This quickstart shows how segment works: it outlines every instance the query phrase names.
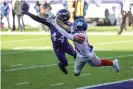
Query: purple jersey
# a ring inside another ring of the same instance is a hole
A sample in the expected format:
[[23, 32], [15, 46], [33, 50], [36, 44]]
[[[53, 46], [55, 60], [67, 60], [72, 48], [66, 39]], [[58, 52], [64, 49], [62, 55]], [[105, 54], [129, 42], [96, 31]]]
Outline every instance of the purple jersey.
[[[41, 18], [30, 13], [27, 14], [33, 19], [41, 23], [46, 25], [50, 28], [51, 38], [54, 50], [57, 49], [55, 50], [63, 49], [70, 45], [66, 37], [65, 37], [59, 32], [55, 26], [56, 24], [55, 25], [56, 19], [57, 18]], [[68, 25], [70, 26], [73, 25], [69, 22], [65, 24], [67, 24]]]
[[[50, 24], [50, 26], [51, 38], [53, 45], [53, 47], [57, 49], [61, 49], [65, 47], [69, 44], [67, 38], [62, 35], [55, 27], [54, 24]], [[71, 24], [68, 22], [69, 23], [65, 23], [70, 26]]]
[[[30, 13], [26, 14], [29, 16], [36, 21], [37, 21], [48, 26], [50, 29], [52, 43], [54, 51], [59, 61], [65, 66], [69, 65], [68, 64], [65, 54], [66, 53], [67, 53], [75, 58], [76, 57], [76, 53], [72, 46], [68, 41], [66, 37], [65, 37], [59, 32], [55, 26], [58, 25], [56, 23], [56, 19], [54, 18], [41, 18]], [[73, 24], [69, 22], [65, 23], [69, 26], [70, 26]]]

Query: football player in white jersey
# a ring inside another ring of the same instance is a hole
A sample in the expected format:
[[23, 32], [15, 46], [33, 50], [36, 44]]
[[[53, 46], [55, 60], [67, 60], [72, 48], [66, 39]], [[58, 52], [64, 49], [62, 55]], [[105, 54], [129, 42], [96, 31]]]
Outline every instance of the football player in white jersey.
[[60, 20], [57, 20], [57, 24], [59, 25], [56, 25], [56, 26], [61, 34], [65, 36], [66, 37], [68, 37], [68, 34], [70, 35], [69, 33], [68, 33], [64, 30], [70, 30], [70, 28], [73, 34], [71, 34], [72, 35], [74, 35], [84, 40], [81, 42], [74, 42], [75, 48], [77, 54], [75, 63], [74, 68], [74, 72], [75, 76], [79, 76], [81, 72], [82, 69], [86, 63], [90, 65], [91, 66], [95, 67], [108, 66], [112, 66], [116, 72], [119, 72], [120, 68], [118, 62], [118, 60], [117, 59], [113, 60], [113, 61], [106, 58], [103, 58], [101, 59], [97, 57], [93, 49], [93, 46], [89, 44], [88, 39], [86, 32], [87, 28], [87, 22], [83, 19], [79, 19], [75, 20], [71, 28], [62, 23]]

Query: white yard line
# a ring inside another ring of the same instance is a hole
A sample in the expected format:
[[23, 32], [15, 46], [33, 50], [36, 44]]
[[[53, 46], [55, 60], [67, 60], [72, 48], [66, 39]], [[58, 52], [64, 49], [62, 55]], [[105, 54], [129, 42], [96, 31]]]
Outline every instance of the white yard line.
[[[6, 72], [15, 71], [28, 69], [32, 69], [46, 67], [50, 67], [57, 66], [57, 64], [49, 64], [51, 65], [46, 65], [34, 66], [25, 67], [19, 68], [15, 68], [4, 70], [2, 71]], [[106, 57], [107, 58], [117, 58], [126, 57], [133, 56], [133, 54], [128, 54], [130, 55], [122, 55], [118, 56]], [[69, 62], [69, 64], [72, 63], [74, 62]]]
[[63, 83], [55, 83], [57, 84], [53, 84], [49, 85], [53, 87], [54, 86], [59, 86], [65, 84]]
[[1, 55], [9, 54], [7, 55], [12, 54], [20, 53], [31, 52], [36, 52], [36, 49], [35, 51], [31, 50], [28, 50], [30, 51], [25, 51], [13, 52], [1, 52]]
[[[43, 46], [33, 47], [27, 46], [29, 47], [20, 47], [12, 48], [12, 50], [22, 50], [21, 51], [17, 52], [2, 52], [1, 55], [12, 54], [21, 53], [30, 52], [34, 52], [44, 50], [53, 50], [53, 48], [49, 46]], [[27, 51], [22, 51], [23, 50], [25, 50]]]
[[[112, 44], [117, 44], [129, 42], [133, 42], [133, 40], [126, 40], [124, 41], [118, 41], [110, 42], [102, 43], [94, 44], [95, 47], [95, 45], [99, 45]], [[9, 54], [20, 53], [24, 53], [24, 51], [22, 52], [3, 52], [0, 54]], [[16, 40], [12, 42], [18, 42], [18, 41], [22, 42], [23, 41], [27, 41], [25, 40]], [[48, 46], [46, 47], [45, 48], [46, 51], [46, 48], [50, 48], [48, 49], [52, 50], [52, 48]], [[15, 49], [25, 48], [27, 47], [21, 47], [19, 48], [12, 48]], [[95, 49], [98, 50], [108, 50], [106, 49]], [[5, 41], [5, 43], [8, 42], [6, 43], [11, 42], [13, 41], [11, 41]], [[28, 48], [32, 48], [32, 49], [35, 47], [28, 47]], [[27, 39], [30, 40], [35, 40], [33, 39]], [[42, 46], [40, 48], [42, 51]], [[40, 38], [38, 39], [42, 39], [44, 38]], [[39, 48], [40, 47], [36, 48], [39, 49]], [[109, 49], [110, 51], [112, 50], [110, 49]], [[33, 49], [32, 52], [33, 51], [34, 51]], [[26, 50], [25, 52], [27, 52]], [[35, 50], [35, 51], [36, 51], [37, 50]]]
[[[0, 35], [50, 35], [50, 32], [0, 32]], [[117, 32], [87, 32], [88, 35], [101, 35], [105, 36], [112, 35], [117, 35]], [[121, 34], [122, 36], [125, 35], [123, 36], [133, 35], [133, 32], [124, 32]]]
[[103, 43], [93, 44], [95, 45], [99, 45], [112, 44], [117, 44], [129, 42], [133, 42], [133, 40], [127, 40], [123, 41], [119, 41], [109, 42]]
[[0, 35], [50, 35], [50, 32], [0, 32]]
[[104, 85], [108, 85], [118, 83], [122, 83], [128, 81], [133, 81], [133, 79], [126, 79], [128, 80], [124, 80], [113, 82], [106, 83], [94, 85], [81, 87], [79, 88], [75, 88], [78, 89], [87, 89], [95, 87], [99, 87]]
[[58, 65], [56, 64], [51, 64], [49, 65], [45, 65], [33, 66], [26, 67], [18, 68], [14, 68], [6, 70], [4, 70], [4, 72], [13, 71], [21, 70], [30, 69], [40, 68], [45, 67], [50, 67]]
[[128, 54], [130, 55], [122, 55], [118, 56], [106, 57], [107, 58], [111, 58], [109, 59], [116, 58], [127, 57], [133, 56], [133, 54]]
[[2, 43], [8, 43], [19, 42], [32, 41], [37, 40], [41, 40], [46, 38], [33, 38], [35, 39], [31, 38], [33, 39], [26, 39], [18, 40], [6, 41], [2, 41]]
[[[26, 51], [12, 52], [2, 52], [1, 55], [4, 55], [9, 54], [7, 55], [11, 54], [15, 54], [18, 53], [16, 54], [21, 53], [30, 52], [34, 52], [44, 50], [53, 50], [52, 46], [50, 49], [50, 47], [48, 48], [44, 48], [40, 49], [39, 47], [37, 48], [32, 47], [25, 49], [26, 48], [22, 49], [22, 47], [19, 48], [13, 48], [13, 50], [26, 50]], [[93, 50], [104, 51], [112, 51], [112, 49], [95, 49]]]
[[92, 75], [90, 74], [92, 73], [85, 73], [83, 74], [79, 75], [81, 76]]
[[48, 50], [53, 48], [49, 46], [35, 46], [31, 47], [33, 46], [29, 46], [27, 47], [17, 47], [12, 49], [15, 50]]
[[24, 82], [15, 84], [16, 85], [20, 85], [29, 84], [29, 82]]
[[16, 65], [11, 65], [12, 67], [21, 66], [24, 64], [14, 64]]
[[[129, 42], [133, 42], [133, 40], [125, 40], [123, 41], [117, 41], [107, 42], [95, 44], [93, 45], [99, 45], [112, 44], [116, 44]], [[8, 41], [4, 41], [1, 43], [7, 43], [18, 42], [31, 41], [36, 40], [43, 39], [45, 38], [38, 38], [34, 39], [28, 39], [18, 40]]]

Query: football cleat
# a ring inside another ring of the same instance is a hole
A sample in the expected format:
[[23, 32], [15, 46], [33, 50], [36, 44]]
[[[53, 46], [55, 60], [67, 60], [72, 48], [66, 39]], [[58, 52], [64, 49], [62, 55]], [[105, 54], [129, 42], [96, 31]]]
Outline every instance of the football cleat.
[[113, 66], [114, 70], [118, 73], [120, 69], [118, 61], [118, 59], [114, 59], [116, 60], [113, 60]]
[[63, 64], [62, 63], [58, 63], [58, 65], [61, 71], [65, 73], [63, 74], [68, 74], [67, 70]]

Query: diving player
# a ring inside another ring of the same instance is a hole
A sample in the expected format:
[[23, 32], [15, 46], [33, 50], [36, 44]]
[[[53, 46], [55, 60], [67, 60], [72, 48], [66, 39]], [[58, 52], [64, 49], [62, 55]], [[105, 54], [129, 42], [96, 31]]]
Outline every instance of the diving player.
[[[65, 37], [59, 32], [55, 26], [55, 23], [53, 23], [57, 20], [55, 20], [56, 18], [41, 18], [37, 16], [36, 16], [29, 12], [29, 5], [28, 3], [24, 3], [21, 8], [24, 14], [28, 15], [30, 17], [34, 20], [38, 22], [46, 25], [50, 28], [51, 38], [52, 43], [53, 47], [53, 49], [59, 61], [58, 65], [60, 69], [65, 73], [63, 74], [67, 74], [68, 73], [66, 67], [67, 65], [68, 67], [68, 62], [66, 57], [65, 54], [66, 53], [67, 53], [75, 58], [76, 58], [76, 53], [72, 46], [68, 41], [66, 37]], [[70, 19], [70, 14], [67, 10], [63, 9], [61, 10], [57, 13], [59, 17], [58, 18], [59, 19], [65, 23], [65, 24], [70, 25], [70, 23], [68, 23], [69, 17]], [[82, 41], [82, 39], [78, 38], [77, 38], [74, 36], [70, 36], [70, 38], [69, 39], [77, 41]]]
[[96, 67], [107, 66], [112, 66], [116, 72], [119, 72], [120, 68], [118, 62], [118, 60], [116, 59], [112, 61], [106, 58], [101, 58], [103, 59], [98, 58], [98, 55], [97, 57], [93, 49], [93, 46], [89, 44], [88, 39], [86, 32], [87, 28], [87, 22], [83, 19], [80, 18], [80, 19], [75, 20], [71, 28], [63, 23], [58, 19], [57, 20], [57, 24], [58, 24], [60, 25], [55, 25], [57, 29], [58, 27], [59, 32], [66, 37], [67, 37], [69, 33], [68, 34], [65, 30], [64, 32], [64, 29], [68, 30], [72, 29], [73, 36], [74, 35], [78, 37], [83, 39], [83, 42], [74, 42], [76, 53], [77, 54], [75, 63], [74, 68], [74, 72], [75, 76], [79, 76], [81, 72], [82, 69], [87, 62], [90, 66]]

